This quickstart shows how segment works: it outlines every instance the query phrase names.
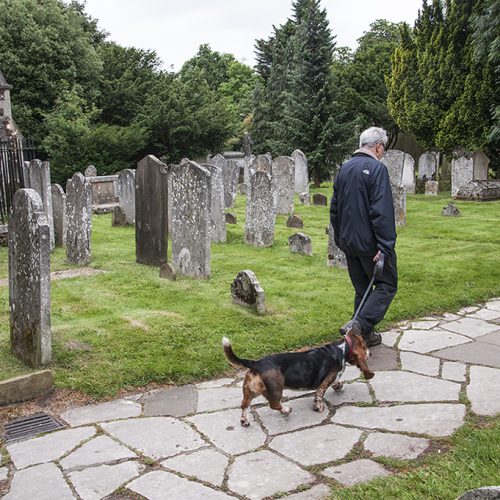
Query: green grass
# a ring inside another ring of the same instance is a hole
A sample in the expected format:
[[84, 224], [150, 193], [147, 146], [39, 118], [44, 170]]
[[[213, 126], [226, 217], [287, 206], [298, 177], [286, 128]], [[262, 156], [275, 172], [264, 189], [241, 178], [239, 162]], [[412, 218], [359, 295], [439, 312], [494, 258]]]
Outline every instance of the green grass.
[[[286, 238], [298, 230], [286, 228], [286, 216], [278, 217], [274, 245], [270, 248], [255, 248], [243, 244], [245, 198], [240, 196], [234, 210], [238, 218], [238, 225], [228, 225], [228, 243], [212, 245], [211, 280], [195, 280], [181, 276], [175, 283], [160, 279], [158, 269], [135, 264], [134, 228], [111, 228], [111, 215], [93, 216], [92, 267], [103, 269], [104, 274], [52, 282], [53, 369], [57, 386], [83, 391], [97, 398], [114, 396], [120, 390], [141, 387], [149, 383], [182, 383], [198, 381], [223, 374], [229, 368], [220, 348], [221, 336], [228, 336], [239, 354], [250, 357], [322, 343], [338, 337], [337, 330], [352, 314], [353, 291], [346, 270], [326, 268], [328, 207], [296, 205], [296, 213], [305, 220], [303, 232], [312, 237], [314, 257], [290, 254]], [[500, 203], [458, 203], [462, 218], [445, 218], [440, 215], [442, 207], [450, 200], [445, 194], [433, 199], [418, 195], [408, 197], [407, 226], [398, 229], [397, 251], [400, 280], [399, 291], [381, 327], [386, 328], [396, 321], [454, 309], [500, 295], [499, 221]], [[230, 285], [237, 273], [244, 269], [253, 269], [264, 288], [268, 313], [263, 317], [231, 303]], [[9, 351], [8, 286], [0, 286], [0, 379], [29, 372]], [[57, 249], [52, 255], [52, 270], [66, 269], [64, 249]], [[7, 276], [7, 249], [0, 247], [0, 278]], [[66, 343], [71, 340], [84, 341], [91, 350], [69, 350]], [[324, 186], [318, 190], [330, 196], [331, 186]]]

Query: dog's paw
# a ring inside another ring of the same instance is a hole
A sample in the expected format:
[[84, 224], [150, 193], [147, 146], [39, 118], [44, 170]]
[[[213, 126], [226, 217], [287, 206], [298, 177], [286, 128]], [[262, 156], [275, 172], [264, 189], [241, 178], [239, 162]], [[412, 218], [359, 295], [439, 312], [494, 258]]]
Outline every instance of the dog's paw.
[[285, 416], [287, 416], [292, 412], [292, 408], [291, 407], [283, 406], [281, 410], [281, 414]]
[[343, 386], [343, 382], [336, 382], [332, 387], [334, 391], [338, 392], [342, 390]]
[[320, 413], [324, 411], [325, 406], [324, 403], [320, 401], [321, 402], [315, 402], [313, 405], [313, 410]]
[[248, 427], [250, 426], [250, 422], [247, 420], [241, 419], [240, 422], [243, 427]]

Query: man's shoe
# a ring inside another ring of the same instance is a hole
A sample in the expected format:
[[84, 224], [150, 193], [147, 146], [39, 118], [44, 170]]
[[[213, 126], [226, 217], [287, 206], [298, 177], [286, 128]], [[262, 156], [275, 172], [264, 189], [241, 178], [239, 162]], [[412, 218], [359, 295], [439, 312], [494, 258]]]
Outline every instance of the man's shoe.
[[366, 334], [363, 334], [363, 337], [366, 343], [367, 347], [371, 347], [379, 345], [382, 341], [382, 337], [381, 334], [374, 332], [376, 331], [372, 331]]
[[361, 326], [358, 320], [352, 319], [349, 321], [341, 327], [340, 327], [339, 331], [342, 336], [344, 336], [350, 331], [354, 329], [356, 331], [361, 332]]

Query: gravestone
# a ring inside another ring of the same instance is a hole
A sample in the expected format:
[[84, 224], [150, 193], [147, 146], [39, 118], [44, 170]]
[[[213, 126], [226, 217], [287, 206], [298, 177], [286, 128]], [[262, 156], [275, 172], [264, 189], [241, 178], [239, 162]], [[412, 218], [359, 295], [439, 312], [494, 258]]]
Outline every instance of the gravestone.
[[112, 227], [123, 227], [128, 225], [127, 223], [127, 219], [125, 211], [120, 205], [114, 207], [112, 214]]
[[487, 180], [481, 181], [472, 181], [460, 188], [454, 199], [469, 201], [491, 201], [500, 199], [500, 180]]
[[292, 153], [291, 157], [293, 158], [295, 165], [295, 172], [294, 193], [298, 194], [305, 193], [309, 193], [309, 187], [308, 166], [307, 159], [305, 155], [301, 150], [297, 149]]
[[488, 177], [488, 169], [490, 161], [488, 157], [481, 151], [477, 151], [473, 154], [465, 153], [461, 156], [453, 158], [451, 172], [451, 194], [453, 198], [457, 195], [459, 190], [468, 184], [472, 181], [485, 181]]
[[419, 157], [418, 162], [418, 178], [421, 179], [425, 178], [429, 180], [433, 179], [437, 174], [437, 157], [438, 153], [426, 151]]
[[415, 162], [413, 158], [408, 154], [398, 150], [388, 150], [380, 161], [385, 164], [388, 170], [391, 181], [395, 186], [405, 186], [407, 193], [415, 194], [415, 181], [414, 166]]
[[270, 154], [266, 153], [266, 154], [255, 157], [250, 165], [249, 170], [252, 172], [262, 171], [272, 176], [272, 158]]
[[66, 195], [62, 187], [58, 184], [51, 184], [52, 205], [53, 213], [54, 235], [55, 246], [62, 247], [66, 246], [67, 221], [66, 206]]
[[287, 227], [296, 228], [303, 228], [303, 224], [304, 225], [302, 220], [299, 216], [295, 215], [291, 215], [288, 219], [286, 223]]
[[251, 166], [255, 159], [255, 155], [246, 155], [244, 159], [244, 178], [243, 180], [244, 184], [248, 186], [249, 182], [249, 171]]
[[327, 266], [330, 267], [347, 268], [347, 263], [345, 253], [336, 245], [334, 235], [334, 230], [331, 223], [328, 230], [328, 245], [327, 262]]
[[310, 197], [308, 192], [303, 192], [299, 194], [299, 200], [301, 204], [308, 205], [310, 204]]
[[272, 163], [272, 176], [274, 184], [274, 189], [276, 193], [276, 214], [281, 215], [288, 215], [293, 213], [294, 205], [294, 193], [295, 171], [295, 162], [291, 157], [283, 156], [278, 156]]
[[415, 194], [416, 190], [415, 167], [415, 162], [414, 158], [410, 155], [405, 153], [404, 160], [402, 176], [402, 184], [406, 189], [406, 193]]
[[87, 177], [93, 177], [97, 176], [97, 170], [95, 166], [94, 165], [91, 165], [87, 166], [84, 172], [84, 176]]
[[256, 277], [255, 273], [250, 270], [245, 270], [239, 272], [231, 285], [231, 294], [233, 303], [245, 306], [255, 307], [259, 314], [265, 314], [265, 294], [263, 289]]
[[25, 187], [33, 189], [38, 192], [41, 198], [49, 227], [50, 233], [50, 245], [52, 250], [55, 247], [54, 232], [52, 197], [50, 174], [50, 166], [49, 162], [42, 162], [36, 159], [29, 162], [24, 162], [23, 168], [24, 182]]
[[226, 220], [224, 210], [224, 193], [223, 176], [221, 168], [215, 165], [207, 164], [201, 165], [210, 172], [211, 176], [210, 205], [211, 240], [215, 242], [226, 242], [227, 237]]
[[442, 216], [453, 217], [457, 217], [461, 215], [461, 214], [458, 208], [453, 203], [449, 203], [447, 206], [443, 207], [442, 212]]
[[77, 172], [73, 176], [67, 183], [66, 187], [67, 207], [67, 227], [66, 246], [67, 262], [71, 264], [82, 265], [87, 265], [91, 259], [92, 195], [90, 182], [81, 173]]
[[199, 164], [183, 158], [178, 168], [174, 170], [172, 184], [173, 193], [172, 218], [172, 264], [175, 271], [181, 274], [198, 278], [210, 278], [210, 254], [211, 232], [210, 215], [211, 195], [211, 173]]
[[276, 202], [271, 175], [266, 172], [261, 170], [254, 171], [250, 178], [249, 192], [247, 198], [245, 229], [245, 243], [258, 247], [265, 246], [272, 246], [274, 238], [275, 216], [275, 206]]
[[438, 195], [439, 185], [440, 184], [436, 181], [426, 181], [425, 184], [425, 195], [429, 195], [436, 196]]
[[125, 214], [126, 224], [134, 225], [135, 221], [135, 170], [129, 169], [123, 169], [118, 175], [118, 182], [119, 204]]
[[33, 367], [38, 367], [50, 363], [52, 347], [50, 317], [51, 298], [50, 293], [50, 230], [41, 198], [34, 189], [19, 189], [14, 196], [11, 215], [9, 219], [9, 295], [10, 317], [10, 336], [12, 352], [25, 363]]
[[222, 172], [223, 185], [224, 189], [224, 202], [225, 208], [229, 208], [233, 206], [236, 197], [239, 177], [239, 168], [237, 164], [234, 160], [227, 159], [219, 154], [211, 158], [210, 162], [207, 162], [220, 168]]
[[228, 212], [226, 212], [225, 217], [226, 224], [237, 224], [237, 219], [235, 214]]
[[327, 197], [324, 195], [320, 193], [314, 193], [312, 199], [313, 197], [313, 205], [326, 206], [327, 204]]
[[391, 183], [391, 187], [393, 199], [394, 212], [395, 216], [395, 226], [402, 226], [406, 225], [406, 189], [403, 185], [397, 186]]
[[298, 253], [307, 255], [311, 256], [313, 255], [312, 248], [312, 243], [310, 237], [302, 233], [296, 233], [288, 238], [289, 246], [291, 253]]
[[167, 166], [153, 155], [148, 155], [138, 162], [135, 179], [135, 193], [136, 213], [135, 217], [136, 251], [136, 263], [158, 267], [167, 261], [168, 233], [168, 199]]
[[171, 221], [172, 211], [172, 195], [173, 191], [172, 188], [172, 184], [173, 174], [174, 170], [178, 168], [178, 165], [174, 164], [170, 164], [166, 167], [167, 169], [167, 178], [168, 200], [167, 204], [168, 212], [167, 220], [168, 230], [168, 234], [171, 235], [172, 219]]
[[245, 132], [243, 136], [242, 143], [243, 151], [245, 155], [246, 156], [247, 156], [251, 155], [252, 151], [253, 144], [253, 140], [249, 133]]
[[241, 183], [243, 184], [240, 184], [239, 189], [241, 195], [247, 195], [247, 185], [245, 183]]
[[100, 214], [112, 212], [115, 206], [119, 205], [119, 198], [118, 175], [107, 175], [103, 176], [95, 176], [87, 177], [88, 181], [90, 182], [92, 195], [92, 208], [94, 213]]

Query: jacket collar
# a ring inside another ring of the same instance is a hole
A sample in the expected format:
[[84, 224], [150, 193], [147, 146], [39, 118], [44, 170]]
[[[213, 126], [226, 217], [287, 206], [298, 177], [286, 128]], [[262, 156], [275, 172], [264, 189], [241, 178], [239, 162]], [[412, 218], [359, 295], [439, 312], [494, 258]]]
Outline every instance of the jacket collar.
[[359, 148], [361, 149], [357, 149], [353, 154], [353, 156], [357, 154], [365, 154], [370, 156], [376, 160], [379, 161], [375, 154], [371, 151], [369, 149], [363, 148]]

